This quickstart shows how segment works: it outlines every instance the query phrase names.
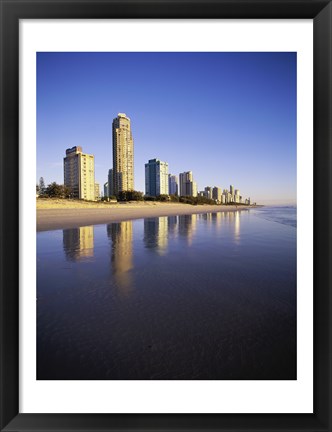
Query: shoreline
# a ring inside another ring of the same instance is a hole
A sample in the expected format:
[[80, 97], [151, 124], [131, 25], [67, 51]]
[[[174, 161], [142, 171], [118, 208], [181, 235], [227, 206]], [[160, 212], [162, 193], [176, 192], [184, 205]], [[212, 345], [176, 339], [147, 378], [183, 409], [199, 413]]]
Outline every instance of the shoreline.
[[200, 205], [194, 206], [186, 204], [176, 203], [128, 203], [111, 205], [107, 208], [97, 207], [83, 208], [85, 207], [67, 208], [63, 207], [43, 208], [37, 207], [37, 232], [75, 228], [85, 226], [120, 222], [125, 221], [150, 217], [156, 217], [206, 213], [211, 213], [249, 210], [261, 206], [233, 205], [222, 206], [216, 205]]

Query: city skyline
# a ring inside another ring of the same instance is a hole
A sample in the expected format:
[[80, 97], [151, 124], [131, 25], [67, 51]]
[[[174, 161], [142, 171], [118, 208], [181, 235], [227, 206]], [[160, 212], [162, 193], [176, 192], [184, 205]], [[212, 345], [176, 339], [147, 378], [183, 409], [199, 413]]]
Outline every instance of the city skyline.
[[95, 181], [102, 186], [107, 180], [108, 170], [113, 167], [112, 148], [112, 121], [118, 112], [125, 112], [130, 119], [135, 143], [134, 159], [135, 173], [135, 189], [145, 192], [145, 162], [156, 157], [169, 163], [169, 172], [177, 175], [185, 171], [193, 171], [199, 191], [208, 186], [226, 188], [231, 184], [236, 184], [243, 194], [260, 203], [270, 200], [296, 202], [296, 53], [37, 53], [37, 181], [42, 176], [47, 184], [53, 181], [63, 182], [62, 154], [65, 148], [81, 145], [87, 153], [95, 155]]

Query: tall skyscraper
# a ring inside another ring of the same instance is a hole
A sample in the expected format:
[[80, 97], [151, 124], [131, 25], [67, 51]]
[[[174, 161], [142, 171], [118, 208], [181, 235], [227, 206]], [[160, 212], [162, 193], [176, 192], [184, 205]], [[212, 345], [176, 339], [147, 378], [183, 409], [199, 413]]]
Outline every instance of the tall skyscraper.
[[109, 183], [107, 182], [105, 183], [104, 184], [104, 196], [105, 198], [109, 197], [110, 193], [109, 195]]
[[145, 187], [146, 195], [149, 196], [168, 195], [169, 191], [168, 178], [168, 162], [163, 162], [158, 159], [151, 159], [145, 165]]
[[235, 203], [239, 203], [241, 202], [240, 195], [240, 190], [236, 189], [235, 190]]
[[82, 147], [78, 146], [66, 150], [66, 156], [64, 159], [64, 185], [70, 189], [71, 196], [75, 198], [93, 201], [95, 200], [95, 184], [94, 161], [94, 156], [82, 152]]
[[193, 180], [193, 176], [192, 171], [187, 171], [189, 172], [184, 172], [179, 175], [180, 181], [179, 179], [180, 187], [180, 196], [197, 196], [197, 185], [195, 181]]
[[229, 189], [224, 189], [223, 192], [223, 200], [222, 198], [223, 203], [228, 204], [232, 202], [231, 196], [232, 197], [229, 191], [227, 190]]
[[169, 194], [172, 195], [178, 195], [178, 179], [176, 175], [173, 175], [169, 174]]
[[221, 188], [215, 186], [214, 188], [213, 186], [212, 193], [212, 198], [217, 201], [220, 202], [221, 202], [221, 197], [222, 193]]
[[113, 173], [113, 169], [109, 169], [108, 174], [108, 197], [116, 195], [114, 193]]
[[117, 195], [122, 191], [134, 190], [134, 164], [133, 141], [130, 120], [124, 113], [119, 113], [117, 117], [113, 121], [112, 125], [113, 139], [113, 194]]
[[95, 183], [95, 199], [97, 202], [100, 198], [100, 187], [99, 183]]
[[211, 199], [212, 199], [212, 194], [213, 192], [212, 187], [208, 186], [206, 187], [205, 188], [205, 194], [206, 198]]

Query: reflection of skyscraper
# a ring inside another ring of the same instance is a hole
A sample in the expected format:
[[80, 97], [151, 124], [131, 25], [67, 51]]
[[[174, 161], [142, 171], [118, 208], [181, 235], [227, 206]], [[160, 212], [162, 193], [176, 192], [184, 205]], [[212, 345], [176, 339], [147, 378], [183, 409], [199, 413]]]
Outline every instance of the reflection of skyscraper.
[[222, 216], [223, 212], [217, 212], [215, 213], [211, 213], [211, 220], [213, 223], [213, 225], [216, 229], [217, 227], [217, 232], [220, 233], [220, 229], [222, 222]]
[[238, 211], [236, 211], [234, 217], [235, 215], [234, 225], [234, 229], [235, 239], [238, 243], [240, 239], [240, 212]]
[[94, 255], [94, 226], [85, 226], [87, 227], [82, 227], [70, 229], [63, 229], [63, 248], [67, 259], [72, 261], [76, 261], [84, 258], [88, 258]]
[[144, 219], [144, 239], [145, 247], [151, 249], [155, 249], [157, 252], [162, 254], [166, 251], [168, 243], [168, 217], [159, 217], [157, 218], [150, 218]]
[[116, 196], [122, 191], [134, 190], [134, 162], [133, 139], [131, 129], [130, 119], [124, 113], [119, 113], [117, 117], [113, 121], [112, 127], [113, 131], [113, 192]]
[[107, 224], [107, 234], [112, 242], [111, 258], [112, 266], [112, 272], [115, 278], [116, 283], [122, 288], [126, 288], [126, 294], [131, 284], [131, 278], [129, 272], [133, 267], [132, 259], [133, 251], [132, 253], [133, 230], [133, 226], [132, 221], [126, 221], [124, 222]]
[[168, 232], [174, 236], [178, 235], [177, 234], [177, 230], [176, 230], [178, 222], [178, 220], [177, 216], [169, 216], [168, 219]]
[[194, 214], [192, 215], [180, 215], [178, 216], [179, 226], [179, 235], [186, 238], [188, 242], [188, 246], [192, 244], [193, 236], [196, 230], [196, 226], [198, 219], [199, 215]]
[[219, 212], [217, 212], [216, 215], [216, 224], [219, 228], [222, 224], [222, 214]]

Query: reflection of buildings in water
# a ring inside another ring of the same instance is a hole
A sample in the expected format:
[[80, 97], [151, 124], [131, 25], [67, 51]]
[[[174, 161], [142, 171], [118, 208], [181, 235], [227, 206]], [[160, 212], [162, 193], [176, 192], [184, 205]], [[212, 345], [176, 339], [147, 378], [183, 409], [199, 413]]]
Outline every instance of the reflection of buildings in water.
[[219, 228], [221, 226], [222, 220], [222, 213], [224, 212], [217, 212], [215, 213], [211, 213], [211, 219], [214, 225]]
[[219, 228], [222, 224], [222, 214], [223, 213], [219, 212], [215, 214], [217, 215], [216, 219], [216, 223]]
[[168, 232], [174, 236], [178, 235], [177, 234], [178, 217], [176, 216], [170, 216], [167, 218], [168, 222]]
[[75, 261], [86, 258], [93, 257], [94, 253], [94, 226], [87, 226], [70, 229], [63, 229], [63, 247], [67, 260]]
[[144, 243], [146, 248], [151, 249], [155, 249], [157, 252], [162, 254], [166, 252], [168, 243], [168, 217], [160, 217], [156, 218], [148, 218], [144, 219]]
[[197, 223], [200, 215], [194, 214], [190, 215], [180, 215], [178, 216], [179, 224], [179, 235], [187, 238], [188, 243], [189, 247], [192, 243], [194, 235], [197, 227]]
[[211, 227], [211, 223], [215, 221], [214, 220], [215, 215], [211, 213], [202, 213], [197, 215], [197, 219], [195, 220], [202, 220], [204, 221], [205, 229], [210, 229]]
[[234, 214], [234, 228], [235, 240], [238, 241], [240, 240], [240, 213], [239, 211], [235, 211]]
[[200, 216], [203, 220], [210, 222], [219, 229], [224, 222], [227, 223], [230, 227], [234, 226], [234, 239], [239, 242], [240, 236], [240, 211], [227, 211], [225, 212], [220, 212], [204, 214]]
[[132, 260], [133, 256], [132, 246], [133, 238], [133, 226], [132, 221], [126, 221], [124, 222], [107, 224], [107, 235], [112, 242], [111, 259], [112, 264], [111, 266], [113, 275], [117, 284], [122, 288], [127, 289], [123, 292], [127, 295], [131, 284], [131, 277], [129, 271], [133, 268], [133, 264]]
[[230, 228], [234, 227], [234, 238], [237, 243], [239, 242], [240, 238], [240, 211], [236, 210], [237, 211], [229, 211], [224, 213], [223, 216], [223, 220], [227, 221]]

